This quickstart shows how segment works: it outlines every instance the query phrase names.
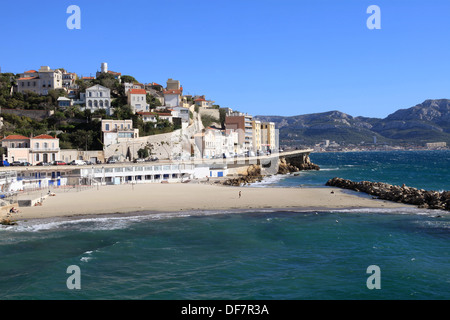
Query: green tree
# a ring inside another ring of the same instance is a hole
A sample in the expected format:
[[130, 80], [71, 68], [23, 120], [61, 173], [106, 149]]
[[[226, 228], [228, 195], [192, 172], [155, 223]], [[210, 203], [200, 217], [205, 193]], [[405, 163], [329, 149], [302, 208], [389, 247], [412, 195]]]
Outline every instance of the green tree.
[[160, 100], [153, 96], [147, 93], [146, 97], [146, 101], [149, 105], [151, 110], [157, 107], [162, 105], [160, 101]]
[[142, 148], [137, 151], [137, 153], [139, 158], [147, 158], [149, 155], [149, 150], [146, 148]]
[[114, 113], [114, 118], [121, 120], [129, 119], [133, 118], [134, 115], [132, 111], [132, 107], [128, 105], [124, 105], [122, 106], [116, 107]]
[[121, 79], [122, 83], [138, 83], [138, 81], [132, 76], [128, 75], [125, 75], [121, 76]]

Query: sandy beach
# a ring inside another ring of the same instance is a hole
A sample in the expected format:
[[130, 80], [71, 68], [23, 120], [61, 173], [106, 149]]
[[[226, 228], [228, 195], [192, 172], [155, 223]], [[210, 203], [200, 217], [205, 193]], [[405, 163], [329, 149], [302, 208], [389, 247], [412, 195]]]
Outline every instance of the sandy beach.
[[407, 207], [407, 205], [362, 197], [348, 193], [337, 188], [278, 188], [232, 187], [217, 185], [186, 183], [188, 184], [177, 183], [173, 184], [143, 184], [94, 187], [79, 191], [75, 189], [67, 190], [61, 189], [52, 191], [55, 195], [46, 198], [41, 206], [25, 207], [19, 207], [20, 212], [12, 216], [15, 220], [97, 214], [129, 213], [142, 211], [169, 212], [221, 210], [259, 209], [264, 208], [285, 209], [290, 208], [313, 209], [366, 208], [394, 208]]

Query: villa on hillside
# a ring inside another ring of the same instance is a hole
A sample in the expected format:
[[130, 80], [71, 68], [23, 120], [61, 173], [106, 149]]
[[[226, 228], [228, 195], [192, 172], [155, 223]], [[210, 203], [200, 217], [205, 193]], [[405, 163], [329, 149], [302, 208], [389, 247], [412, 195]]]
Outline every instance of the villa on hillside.
[[110, 89], [100, 85], [95, 85], [86, 89], [85, 100], [86, 98], [86, 109], [92, 112], [103, 109], [105, 110], [107, 115], [112, 115], [111, 108], [111, 96]]
[[63, 83], [62, 74], [61, 70], [53, 70], [46, 66], [42, 66], [38, 71], [34, 70], [30, 70], [23, 73], [19, 74], [19, 79], [17, 79], [17, 92], [22, 93], [29, 91], [33, 92], [40, 95], [47, 95], [49, 90], [56, 89], [63, 89]]
[[145, 111], [149, 111], [149, 105], [147, 104], [146, 97], [147, 92], [143, 89], [138, 89], [130, 88], [127, 93], [128, 101], [128, 105], [130, 105], [132, 109], [133, 113], [141, 112]]

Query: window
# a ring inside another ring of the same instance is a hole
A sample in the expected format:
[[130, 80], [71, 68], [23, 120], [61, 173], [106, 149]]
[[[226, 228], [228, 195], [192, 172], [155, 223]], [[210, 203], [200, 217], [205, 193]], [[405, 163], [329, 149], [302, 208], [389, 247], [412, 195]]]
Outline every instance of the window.
[[89, 97], [92, 97], [92, 92], [89, 92]]
[[91, 107], [92, 107], [92, 100], [89, 100], [88, 102], [88, 106]]
[[46, 143], [43, 143], [43, 148], [46, 149], [48, 148], [48, 143], [44, 142]]
[[15, 146], [15, 144], [13, 143], [11, 143], [11, 148], [14, 148]]
[[103, 97], [103, 93], [101, 92], [99, 93], [100, 97]]
[[24, 82], [21, 83], [22, 87], [24, 87]]
[[108, 131], [109, 131], [109, 124], [106, 124], [105, 126], [105, 130]]
[[35, 148], [38, 149], [39, 149], [39, 144], [37, 141], [35, 144]]

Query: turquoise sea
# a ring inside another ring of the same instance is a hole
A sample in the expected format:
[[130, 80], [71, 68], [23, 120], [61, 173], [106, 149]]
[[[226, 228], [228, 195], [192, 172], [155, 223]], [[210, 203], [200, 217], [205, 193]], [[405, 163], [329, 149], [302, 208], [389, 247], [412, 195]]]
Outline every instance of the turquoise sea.
[[[142, 213], [66, 219], [48, 219], [23, 222], [18, 226], [0, 228], [0, 299], [105, 299], [230, 300], [362, 299], [450, 299], [450, 216], [448, 212], [413, 208], [409, 209], [369, 209], [318, 211], [282, 210], [206, 212], [197, 217], [188, 213], [180, 215]], [[405, 151], [400, 152], [321, 153], [311, 155], [311, 160], [321, 166], [321, 171], [303, 172], [298, 176], [276, 176], [254, 186], [259, 187], [274, 186], [278, 187], [323, 186], [328, 179], [336, 176], [354, 180], [371, 180], [435, 190], [450, 190], [450, 151]], [[79, 266], [81, 288], [69, 290], [66, 283], [70, 275], [66, 269], [71, 265]], [[371, 275], [367, 270], [372, 264], [379, 267], [378, 281], [381, 289], [369, 289], [366, 282]]]

